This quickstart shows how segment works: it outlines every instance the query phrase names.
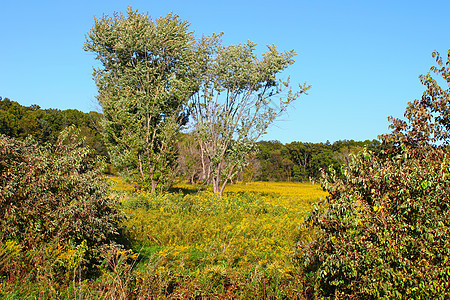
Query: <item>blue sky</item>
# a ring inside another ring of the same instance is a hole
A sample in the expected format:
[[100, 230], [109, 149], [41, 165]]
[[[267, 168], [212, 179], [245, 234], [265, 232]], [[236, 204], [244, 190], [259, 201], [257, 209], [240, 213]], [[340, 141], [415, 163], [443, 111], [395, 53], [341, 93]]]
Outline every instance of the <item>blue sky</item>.
[[223, 44], [236, 44], [250, 40], [257, 43], [259, 51], [264, 51], [267, 44], [274, 44], [281, 50], [294, 50], [298, 53], [295, 64], [285, 73], [291, 75], [291, 82], [307, 82], [313, 86], [308, 95], [303, 97], [278, 121], [270, 129], [264, 140], [320, 142], [348, 139], [360, 140], [373, 139], [389, 130], [387, 116], [403, 117], [407, 102], [420, 97], [424, 90], [417, 77], [427, 72], [433, 63], [431, 52], [436, 49], [445, 55], [450, 45], [449, 35], [450, 23], [448, 16], [450, 1], [344, 1], [234, 1], [113, 1], [40, 1], [0, 0], [0, 95], [25, 105], [38, 104], [43, 108], [76, 109], [86, 112], [99, 109], [95, 96], [97, 92], [92, 77], [92, 68], [95, 63], [94, 54], [82, 51], [85, 35], [93, 25], [94, 16], [111, 15], [115, 12], [126, 12], [128, 6], [148, 13], [154, 20], [172, 11], [191, 24], [190, 29], [199, 37], [203, 34], [224, 32]]

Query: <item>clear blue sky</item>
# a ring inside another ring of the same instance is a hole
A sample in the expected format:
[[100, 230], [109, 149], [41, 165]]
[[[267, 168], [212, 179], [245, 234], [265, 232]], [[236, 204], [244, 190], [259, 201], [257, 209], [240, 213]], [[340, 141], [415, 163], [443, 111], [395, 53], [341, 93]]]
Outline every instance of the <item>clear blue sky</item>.
[[302, 98], [263, 136], [265, 140], [320, 142], [348, 139], [361, 140], [376, 138], [380, 134], [388, 131], [387, 116], [402, 117], [407, 102], [419, 98], [424, 90], [418, 79], [419, 75], [427, 72], [433, 63], [431, 52], [436, 49], [445, 55], [450, 45], [449, 35], [450, 23], [450, 1], [348, 1], [342, 0], [312, 1], [234, 1], [113, 1], [45, 1], [0, 0], [0, 95], [25, 105], [38, 104], [43, 108], [76, 109], [86, 112], [99, 109], [95, 96], [97, 92], [92, 77], [92, 67], [95, 63], [94, 54], [82, 51], [85, 35], [93, 25], [94, 16], [111, 15], [116, 11], [125, 13], [128, 6], [150, 14], [155, 19], [172, 11], [191, 23], [191, 28], [197, 36], [224, 31], [224, 44], [233, 44], [252, 40], [259, 45], [258, 50], [263, 51], [266, 44], [276, 44], [280, 50], [294, 49], [298, 54], [295, 64], [288, 69], [292, 82], [309, 82], [312, 86], [309, 95]]

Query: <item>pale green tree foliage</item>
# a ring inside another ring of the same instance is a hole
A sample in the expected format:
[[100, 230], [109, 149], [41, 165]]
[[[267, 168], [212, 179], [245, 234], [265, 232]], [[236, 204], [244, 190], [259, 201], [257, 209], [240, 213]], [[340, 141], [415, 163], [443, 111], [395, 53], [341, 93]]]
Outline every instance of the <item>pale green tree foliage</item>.
[[168, 189], [173, 178], [173, 170], [176, 163], [176, 135], [181, 125], [186, 122], [186, 116], [183, 112], [183, 105], [197, 89], [196, 81], [191, 79], [195, 69], [193, 65], [194, 59], [193, 45], [195, 41], [192, 33], [188, 31], [188, 23], [180, 20], [178, 16], [171, 14], [153, 21], [146, 14], [142, 14], [129, 8], [126, 16], [117, 14], [112, 17], [105, 16], [95, 20], [95, 24], [88, 34], [84, 49], [97, 54], [97, 59], [102, 63], [101, 67], [94, 70], [94, 78], [98, 88], [98, 99], [104, 114], [103, 126], [105, 140], [114, 166], [130, 179], [143, 188], [155, 191]]
[[227, 46], [223, 46], [218, 35], [212, 37], [204, 38], [199, 42], [199, 61], [198, 65], [202, 70], [202, 74], [199, 91], [191, 99], [191, 113], [194, 123], [194, 132], [199, 142], [202, 154], [202, 161], [203, 173], [212, 184], [215, 193], [221, 196], [227, 183], [245, 167], [248, 161], [248, 156], [254, 149], [255, 142], [263, 135], [270, 124], [281, 114], [285, 111], [290, 104], [310, 87], [306, 85], [300, 85], [299, 91], [293, 91], [288, 81], [283, 81], [276, 77], [293, 63], [294, 51], [281, 52], [273, 45], [268, 47], [260, 59], [255, 53], [256, 44], [249, 42], [242, 44]]

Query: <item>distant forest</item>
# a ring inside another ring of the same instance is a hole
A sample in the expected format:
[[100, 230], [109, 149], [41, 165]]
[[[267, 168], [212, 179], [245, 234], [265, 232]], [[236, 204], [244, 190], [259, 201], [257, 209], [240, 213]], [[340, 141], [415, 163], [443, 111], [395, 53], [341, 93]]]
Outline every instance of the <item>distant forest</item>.
[[65, 128], [71, 125], [75, 125], [80, 131], [83, 137], [85, 137], [85, 143], [93, 149], [100, 155], [107, 156], [106, 148], [103, 143], [101, 134], [97, 125], [100, 118], [101, 114], [97, 112], [84, 113], [74, 109], [65, 110], [51, 109], [42, 109], [37, 105], [32, 105], [29, 107], [23, 106], [18, 103], [7, 98], [0, 97], [0, 133], [16, 138], [21, 139], [31, 136], [37, 141], [42, 144], [56, 142], [59, 133]]
[[[294, 142], [284, 144], [278, 141], [262, 141], [258, 143], [258, 151], [252, 155], [250, 165], [234, 180], [243, 181], [314, 181], [320, 177], [321, 169], [334, 168], [338, 170], [340, 165], [347, 163], [350, 155], [358, 152], [365, 147], [374, 152], [380, 150], [380, 142], [376, 140], [357, 141], [349, 140], [345, 140], [332, 143], [316, 143]], [[108, 162], [107, 150], [102, 139], [101, 129], [98, 124], [102, 114], [94, 111], [86, 113], [73, 109], [66, 110], [50, 109], [41, 109], [38, 105], [24, 106], [7, 98], [0, 97], [0, 134], [21, 139], [31, 136], [37, 141], [42, 144], [55, 142], [60, 131], [68, 126], [75, 125], [80, 131], [85, 140], [85, 144], [94, 149], [97, 154], [105, 157]], [[199, 183], [204, 176], [201, 166], [200, 151], [190, 133], [179, 133], [182, 135], [179, 144], [179, 180], [188, 180], [192, 183]]]

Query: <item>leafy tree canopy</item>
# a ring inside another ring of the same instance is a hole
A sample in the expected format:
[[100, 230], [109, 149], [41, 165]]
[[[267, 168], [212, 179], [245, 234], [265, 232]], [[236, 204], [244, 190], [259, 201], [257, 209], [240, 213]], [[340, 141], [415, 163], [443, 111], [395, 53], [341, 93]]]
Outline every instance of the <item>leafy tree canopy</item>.
[[105, 139], [112, 162], [118, 170], [145, 189], [158, 190], [162, 191], [169, 187], [174, 177], [176, 162], [176, 135], [180, 126], [186, 122], [186, 116], [183, 112], [183, 106], [191, 95], [197, 90], [197, 83], [193, 79], [196, 69], [195, 64], [194, 37], [188, 29], [189, 24], [172, 13], [153, 21], [148, 15], [142, 14], [129, 8], [127, 14], [115, 14], [111, 17], [107, 16], [95, 20], [94, 26], [88, 34], [84, 49], [96, 54], [103, 66], [94, 70], [94, 76], [98, 89], [98, 99], [103, 111], [104, 117], [102, 121]]
[[49, 143], [56, 143], [59, 133], [68, 126], [75, 125], [80, 131], [81, 136], [85, 137], [85, 143], [95, 150], [97, 154], [104, 156], [107, 155], [98, 126], [98, 122], [100, 118], [101, 114], [93, 111], [89, 113], [84, 113], [74, 109], [65, 110], [51, 109], [42, 109], [37, 105], [32, 105], [29, 107], [23, 106], [18, 103], [7, 98], [0, 98], [0, 133], [5, 135], [23, 140], [30, 135], [37, 141], [42, 144]]
[[268, 50], [259, 59], [255, 53], [256, 44], [250, 42], [236, 45], [222, 46], [219, 34], [201, 39], [199, 46], [199, 63], [201, 71], [199, 92], [191, 98], [191, 113], [194, 123], [194, 134], [199, 142], [202, 153], [202, 164], [208, 179], [213, 184], [214, 192], [220, 196], [229, 180], [236, 176], [247, 165], [249, 154], [254, 150], [255, 142], [263, 135], [270, 124], [294, 101], [310, 87], [306, 85], [299, 85], [299, 90], [295, 91], [290, 87], [289, 80], [283, 81], [278, 78], [280, 73], [293, 63], [294, 51], [281, 52], [274, 45], [268, 46]]

